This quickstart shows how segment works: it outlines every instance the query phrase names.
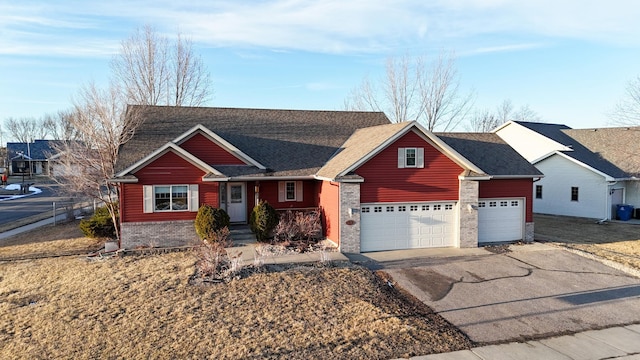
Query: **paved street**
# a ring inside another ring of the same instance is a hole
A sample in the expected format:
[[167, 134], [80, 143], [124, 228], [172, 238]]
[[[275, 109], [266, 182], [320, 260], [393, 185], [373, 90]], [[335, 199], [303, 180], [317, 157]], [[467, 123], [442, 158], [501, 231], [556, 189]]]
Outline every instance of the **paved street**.
[[61, 198], [57, 197], [53, 190], [55, 185], [47, 184], [36, 184], [34, 186], [42, 190], [42, 193], [28, 196], [23, 198], [0, 201], [0, 226], [16, 220], [49, 211], [52, 211], [52, 203], [55, 201], [60, 202]]

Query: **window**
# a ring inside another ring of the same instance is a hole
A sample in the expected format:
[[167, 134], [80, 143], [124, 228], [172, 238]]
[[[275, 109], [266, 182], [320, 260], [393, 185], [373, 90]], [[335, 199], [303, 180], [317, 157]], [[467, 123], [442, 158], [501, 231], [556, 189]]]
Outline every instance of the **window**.
[[156, 186], [154, 189], [155, 211], [184, 211], [188, 210], [188, 185], [172, 185], [170, 186]]
[[429, 211], [430, 206], [428, 205], [422, 205], [422, 211]]
[[441, 210], [441, 205], [434, 205], [433, 208], [433, 210], [437, 211]]
[[405, 212], [406, 210], [406, 206], [398, 206], [398, 211], [401, 212]]
[[501, 201], [500, 204], [501, 207], [506, 207], [508, 206], [508, 202], [506, 201]]
[[387, 206], [386, 209], [387, 212], [393, 212], [394, 210], [394, 206]]
[[398, 168], [424, 168], [424, 148], [398, 148]]
[[303, 181], [280, 181], [278, 184], [278, 202], [287, 202], [294, 201], [299, 202], [303, 201]]
[[374, 208], [374, 212], [376, 212], [377, 213], [382, 212], [382, 207], [380, 206], [375, 206]]
[[478, 205], [478, 207], [482, 208], [486, 207], [486, 203], [484, 202], [479, 202]]
[[445, 206], [445, 210], [451, 210], [453, 209], [453, 205], [451, 204], [446, 204]]
[[410, 211], [412, 211], [413, 212], [418, 211], [418, 206], [416, 205], [411, 205], [410, 207]]
[[536, 199], [542, 199], [542, 185], [536, 185], [535, 191], [535, 195]]
[[143, 213], [175, 211], [198, 211], [199, 204], [198, 185], [143, 185]]
[[409, 148], [405, 149], [405, 167], [416, 167], [416, 149], [414, 148]]
[[511, 201], [511, 206], [514, 207], [518, 207], [519, 205], [519, 201], [515, 200], [513, 201]]
[[578, 201], [579, 193], [579, 188], [577, 187], [571, 187], [571, 201]]
[[497, 203], [496, 201], [490, 201], [489, 203], [489, 207], [496, 207]]
[[295, 200], [296, 196], [295, 189], [295, 182], [286, 182], [285, 186], [286, 196], [286, 200], [291, 201]]
[[362, 212], [364, 213], [368, 213], [370, 212], [370, 208], [368, 207], [362, 207]]

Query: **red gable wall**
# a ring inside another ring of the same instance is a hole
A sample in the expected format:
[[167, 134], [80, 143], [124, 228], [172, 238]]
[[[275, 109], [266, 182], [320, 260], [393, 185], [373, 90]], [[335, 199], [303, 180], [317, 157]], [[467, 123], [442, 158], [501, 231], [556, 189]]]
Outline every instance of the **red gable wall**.
[[[458, 199], [459, 180], [458, 175], [463, 172], [462, 168], [415, 133], [410, 131], [357, 169], [355, 173], [365, 178], [361, 186], [361, 202], [365, 203], [374, 202], [441, 201]], [[424, 168], [398, 168], [398, 148], [407, 147], [424, 147]]]
[[184, 149], [209, 165], [244, 165], [245, 163], [200, 133], [197, 133], [179, 146]]
[[507, 198], [512, 197], [525, 198], [526, 208], [526, 222], [533, 222], [533, 210], [532, 212], [533, 202], [532, 196], [533, 190], [533, 179], [505, 179], [503, 180], [499, 180], [479, 181], [479, 199], [500, 198]]
[[196, 212], [183, 211], [177, 212], [143, 213], [143, 185], [166, 185], [199, 184], [199, 204], [207, 203], [217, 207], [219, 204], [218, 183], [203, 183], [202, 178], [204, 171], [196, 167], [174, 153], [170, 151], [149, 164], [134, 174], [140, 180], [135, 184], [122, 184], [121, 191], [121, 222], [161, 221], [170, 220], [188, 220], [195, 219]]

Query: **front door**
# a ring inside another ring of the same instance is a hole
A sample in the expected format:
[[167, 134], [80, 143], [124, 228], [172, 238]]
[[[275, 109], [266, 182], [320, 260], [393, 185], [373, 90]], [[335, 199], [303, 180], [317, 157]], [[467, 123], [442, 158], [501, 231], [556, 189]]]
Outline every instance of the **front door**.
[[228, 183], [227, 186], [227, 212], [230, 218], [230, 222], [247, 222], [246, 191], [245, 183]]
[[611, 206], [612, 208], [611, 219], [616, 219], [617, 217], [617, 205], [623, 204], [624, 198], [624, 189], [620, 188], [615, 188], [617, 189], [612, 189], [610, 193], [611, 195]]

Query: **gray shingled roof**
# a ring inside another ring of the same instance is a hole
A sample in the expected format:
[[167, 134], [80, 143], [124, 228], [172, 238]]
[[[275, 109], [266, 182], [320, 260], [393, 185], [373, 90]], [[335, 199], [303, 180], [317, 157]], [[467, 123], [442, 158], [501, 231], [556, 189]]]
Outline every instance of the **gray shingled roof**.
[[563, 145], [570, 147], [574, 151], [563, 151], [562, 153], [614, 178], [626, 178], [640, 175], [640, 162], [637, 155], [640, 150], [640, 138], [638, 134], [639, 128], [611, 128], [589, 129], [572, 129], [566, 125], [524, 122], [515, 122], [541, 134]]
[[497, 135], [493, 133], [437, 133], [436, 135], [452, 148], [481, 169], [488, 175], [495, 176], [540, 176], [543, 174], [538, 170], [510, 146]]
[[[129, 110], [140, 115], [144, 121], [130, 141], [120, 147], [116, 169], [116, 173], [128, 168], [166, 143], [171, 141], [196, 125], [200, 124], [212, 131], [269, 169], [268, 173], [274, 176], [307, 176], [315, 174], [352, 134], [356, 129], [390, 123], [387, 117], [380, 112], [315, 111], [188, 107], [146, 106], [131, 106]], [[245, 176], [260, 176], [265, 172], [254, 167], [224, 168], [227, 171]]]
[[562, 130], [579, 144], [583, 147], [573, 146], [574, 152], [565, 152], [566, 154], [584, 162], [593, 167], [615, 178], [640, 177], [640, 127], [620, 127], [616, 128], [578, 129]]

